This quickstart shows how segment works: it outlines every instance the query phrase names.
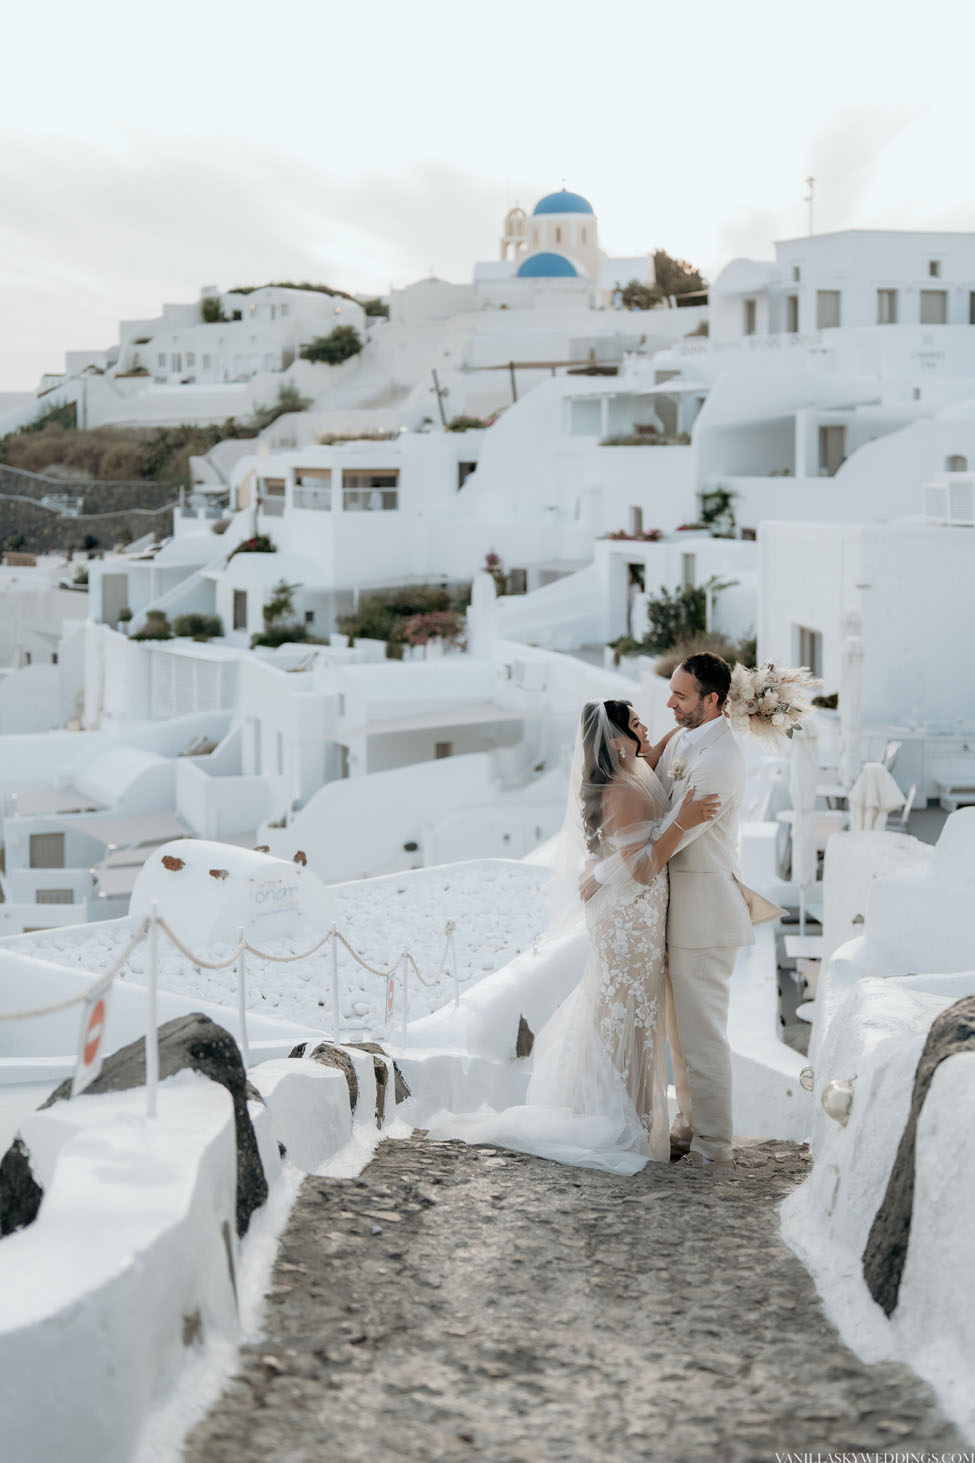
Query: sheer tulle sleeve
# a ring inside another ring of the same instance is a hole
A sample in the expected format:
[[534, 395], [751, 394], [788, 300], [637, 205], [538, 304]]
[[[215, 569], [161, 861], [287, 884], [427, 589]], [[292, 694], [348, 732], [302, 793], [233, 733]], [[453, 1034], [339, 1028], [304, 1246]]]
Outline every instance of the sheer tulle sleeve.
[[670, 818], [649, 816], [656, 811], [642, 787], [622, 781], [609, 786], [603, 795], [604, 818], [603, 832], [604, 856], [600, 868], [600, 882], [608, 887], [633, 882], [648, 886], [662, 868], [654, 854], [653, 843]]

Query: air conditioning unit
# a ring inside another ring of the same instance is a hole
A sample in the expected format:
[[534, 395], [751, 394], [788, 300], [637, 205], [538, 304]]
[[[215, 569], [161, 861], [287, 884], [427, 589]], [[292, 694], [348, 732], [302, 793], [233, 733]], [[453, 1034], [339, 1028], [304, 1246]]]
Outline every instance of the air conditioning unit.
[[975, 526], [975, 474], [948, 474], [944, 479], [924, 485], [924, 511], [926, 519], [951, 526]]

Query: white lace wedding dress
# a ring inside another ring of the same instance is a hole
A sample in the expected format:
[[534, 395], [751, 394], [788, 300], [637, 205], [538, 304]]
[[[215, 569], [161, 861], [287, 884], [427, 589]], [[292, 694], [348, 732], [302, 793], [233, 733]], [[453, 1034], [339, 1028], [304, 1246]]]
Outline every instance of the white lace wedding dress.
[[642, 822], [628, 827], [623, 838], [605, 840], [604, 885], [585, 908], [592, 949], [583, 978], [542, 1029], [535, 1041], [532, 1072], [524, 1104], [503, 1110], [456, 1114], [440, 1111], [429, 1122], [430, 1137], [494, 1143], [571, 1164], [633, 1174], [649, 1160], [669, 1161], [665, 1016], [665, 946], [668, 887], [666, 867], [642, 882], [632, 876], [633, 850], [638, 840], [642, 860], [653, 859], [646, 851], [667, 820], [660, 817], [668, 800], [654, 774], [646, 767], [640, 773], [647, 790]]

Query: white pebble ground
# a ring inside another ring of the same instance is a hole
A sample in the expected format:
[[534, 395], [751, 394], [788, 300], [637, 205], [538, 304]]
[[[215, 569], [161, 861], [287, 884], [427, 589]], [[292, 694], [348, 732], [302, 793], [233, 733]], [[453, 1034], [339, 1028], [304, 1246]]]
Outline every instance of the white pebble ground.
[[[453, 865], [333, 886], [339, 909], [338, 929], [369, 965], [388, 970], [405, 948], [413, 955], [426, 986], [410, 972], [408, 991], [410, 1021], [427, 1014], [454, 998], [454, 984], [449, 970], [440, 973], [445, 951], [445, 921], [454, 920], [458, 984], [461, 992], [530, 947], [545, 928], [544, 868], [523, 863], [497, 861]], [[327, 946], [308, 958], [282, 964], [247, 955], [248, 1007], [252, 1009], [331, 1031], [331, 952]], [[40, 932], [17, 941], [17, 949], [96, 974], [109, 967], [131, 932], [119, 924], [93, 925]], [[342, 1036], [381, 1036], [386, 1029], [386, 983], [360, 965], [339, 945], [339, 981]], [[160, 936], [159, 987], [235, 1007], [238, 990], [233, 966], [213, 972], [195, 966]], [[307, 933], [265, 944], [269, 954], [290, 954], [308, 948], [314, 937]], [[144, 942], [134, 951], [122, 975], [143, 981], [147, 948]], [[198, 954], [218, 960], [232, 947], [217, 945]], [[393, 1028], [401, 1018], [401, 994], [397, 972]]]

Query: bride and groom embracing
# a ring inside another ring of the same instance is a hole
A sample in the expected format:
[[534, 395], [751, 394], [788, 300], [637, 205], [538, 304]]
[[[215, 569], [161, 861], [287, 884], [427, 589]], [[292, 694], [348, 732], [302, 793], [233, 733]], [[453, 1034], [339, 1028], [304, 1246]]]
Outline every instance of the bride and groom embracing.
[[[719, 656], [703, 653], [688, 657], [672, 674], [668, 704], [677, 725], [653, 746], [636, 710], [625, 700], [590, 701], [583, 707], [570, 776], [568, 805], [553, 871], [553, 882], [578, 919], [581, 902], [591, 946], [584, 976], [537, 1036], [525, 1104], [496, 1113], [436, 1115], [430, 1136], [494, 1142], [564, 1162], [628, 1173], [671, 1157], [713, 1173], [732, 1169], [732, 1073], [727, 1028], [731, 976], [738, 949], [754, 942], [753, 925], [784, 913], [742, 884], [737, 861], [738, 820], [745, 789], [745, 759], [725, 715], [732, 670]], [[671, 1124], [667, 1103], [668, 1043], [678, 1111]]]

